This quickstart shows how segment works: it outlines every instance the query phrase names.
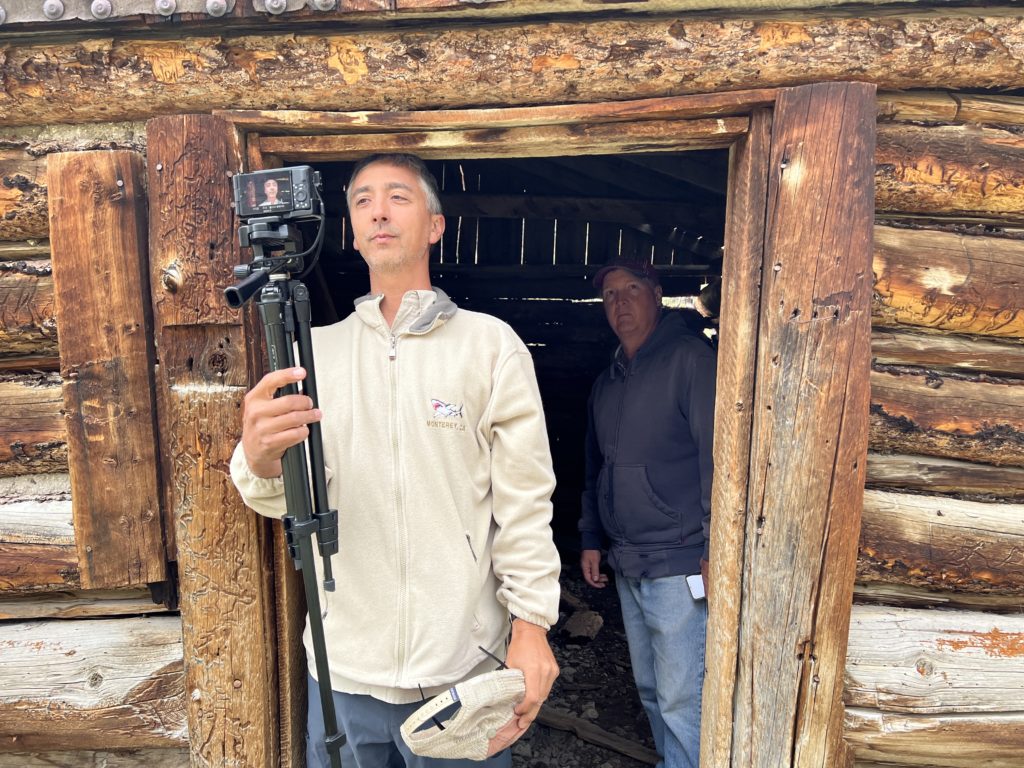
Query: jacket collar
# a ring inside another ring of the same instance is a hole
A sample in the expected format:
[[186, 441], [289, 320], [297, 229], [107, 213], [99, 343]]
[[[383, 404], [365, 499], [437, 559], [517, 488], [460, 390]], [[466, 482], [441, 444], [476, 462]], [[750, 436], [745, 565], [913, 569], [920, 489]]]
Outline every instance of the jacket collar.
[[443, 324], [455, 314], [458, 306], [439, 288], [433, 287], [429, 290], [415, 290], [406, 292], [403, 297], [393, 324], [389, 330], [380, 310], [380, 304], [383, 299], [383, 294], [367, 294], [355, 300], [355, 312], [360, 319], [371, 328], [379, 329], [388, 334], [397, 336], [405, 333], [424, 334]]

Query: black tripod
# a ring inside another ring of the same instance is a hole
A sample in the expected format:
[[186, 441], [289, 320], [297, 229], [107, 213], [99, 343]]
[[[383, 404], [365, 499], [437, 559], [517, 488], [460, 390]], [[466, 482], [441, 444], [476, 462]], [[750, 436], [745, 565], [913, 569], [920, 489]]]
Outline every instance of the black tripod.
[[[330, 557], [338, 551], [337, 511], [328, 508], [322, 436], [319, 422], [309, 424], [309, 464], [305, 442], [287, 448], [282, 458], [287, 513], [283, 519], [289, 554], [302, 573], [325, 729], [325, 741], [332, 768], [341, 768], [340, 750], [347, 739], [338, 730], [326, 650], [323, 620], [315, 570], [312, 537], [317, 536], [323, 567], [325, 592], [335, 589]], [[245, 278], [224, 291], [228, 305], [240, 308], [259, 290], [258, 307], [264, 330], [271, 371], [294, 367], [296, 363], [294, 349], [298, 350], [298, 363], [307, 371], [301, 389], [318, 407], [318, 400], [310, 328], [311, 315], [308, 289], [300, 280], [292, 278], [292, 272], [302, 272], [302, 254], [294, 254], [294, 243], [297, 237], [287, 225], [276, 226], [274, 219], [261, 219], [239, 228], [241, 245], [252, 245], [255, 255], [253, 263], [234, 268], [236, 276]], [[262, 241], [285, 246], [285, 255], [276, 257], [264, 257]], [[281, 388], [279, 395], [298, 394], [299, 386], [292, 384]], [[323, 226], [311, 250], [319, 249]]]

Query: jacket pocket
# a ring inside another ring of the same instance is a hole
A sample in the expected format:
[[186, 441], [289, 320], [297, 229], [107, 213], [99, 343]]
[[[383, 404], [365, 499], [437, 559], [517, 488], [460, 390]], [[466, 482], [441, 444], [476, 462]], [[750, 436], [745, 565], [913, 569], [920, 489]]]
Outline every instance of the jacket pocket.
[[612, 481], [612, 495], [615, 517], [622, 529], [624, 538], [633, 544], [671, 544], [680, 542], [680, 512], [668, 504], [659, 496], [649, 480], [645, 465], [615, 465]]

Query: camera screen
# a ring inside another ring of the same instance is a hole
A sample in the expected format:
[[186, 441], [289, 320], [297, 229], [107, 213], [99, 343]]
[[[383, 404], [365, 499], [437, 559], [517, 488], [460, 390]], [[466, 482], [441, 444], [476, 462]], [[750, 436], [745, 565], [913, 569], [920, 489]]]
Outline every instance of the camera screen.
[[246, 178], [239, 191], [238, 214], [243, 217], [257, 216], [263, 214], [290, 210], [292, 208], [291, 177], [286, 168], [279, 172], [246, 174]]

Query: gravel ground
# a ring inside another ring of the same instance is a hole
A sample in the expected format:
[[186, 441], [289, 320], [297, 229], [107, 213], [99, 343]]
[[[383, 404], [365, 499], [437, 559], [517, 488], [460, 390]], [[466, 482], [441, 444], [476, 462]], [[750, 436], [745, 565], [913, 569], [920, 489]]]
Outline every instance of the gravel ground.
[[[592, 589], [581, 580], [578, 563], [570, 563], [563, 566], [562, 587], [564, 596], [559, 619], [550, 636], [554, 652], [561, 669], [545, 708], [557, 713], [566, 713], [617, 737], [654, 751], [649, 726], [634, 686], [617, 597], [613, 584], [602, 590]], [[638, 760], [614, 750], [591, 743], [570, 732], [535, 723], [528, 733], [513, 746], [513, 768], [647, 768], [652, 762]], [[579, 603], [603, 618], [603, 625], [592, 639], [572, 637], [565, 627], [568, 620], [580, 610]]]

